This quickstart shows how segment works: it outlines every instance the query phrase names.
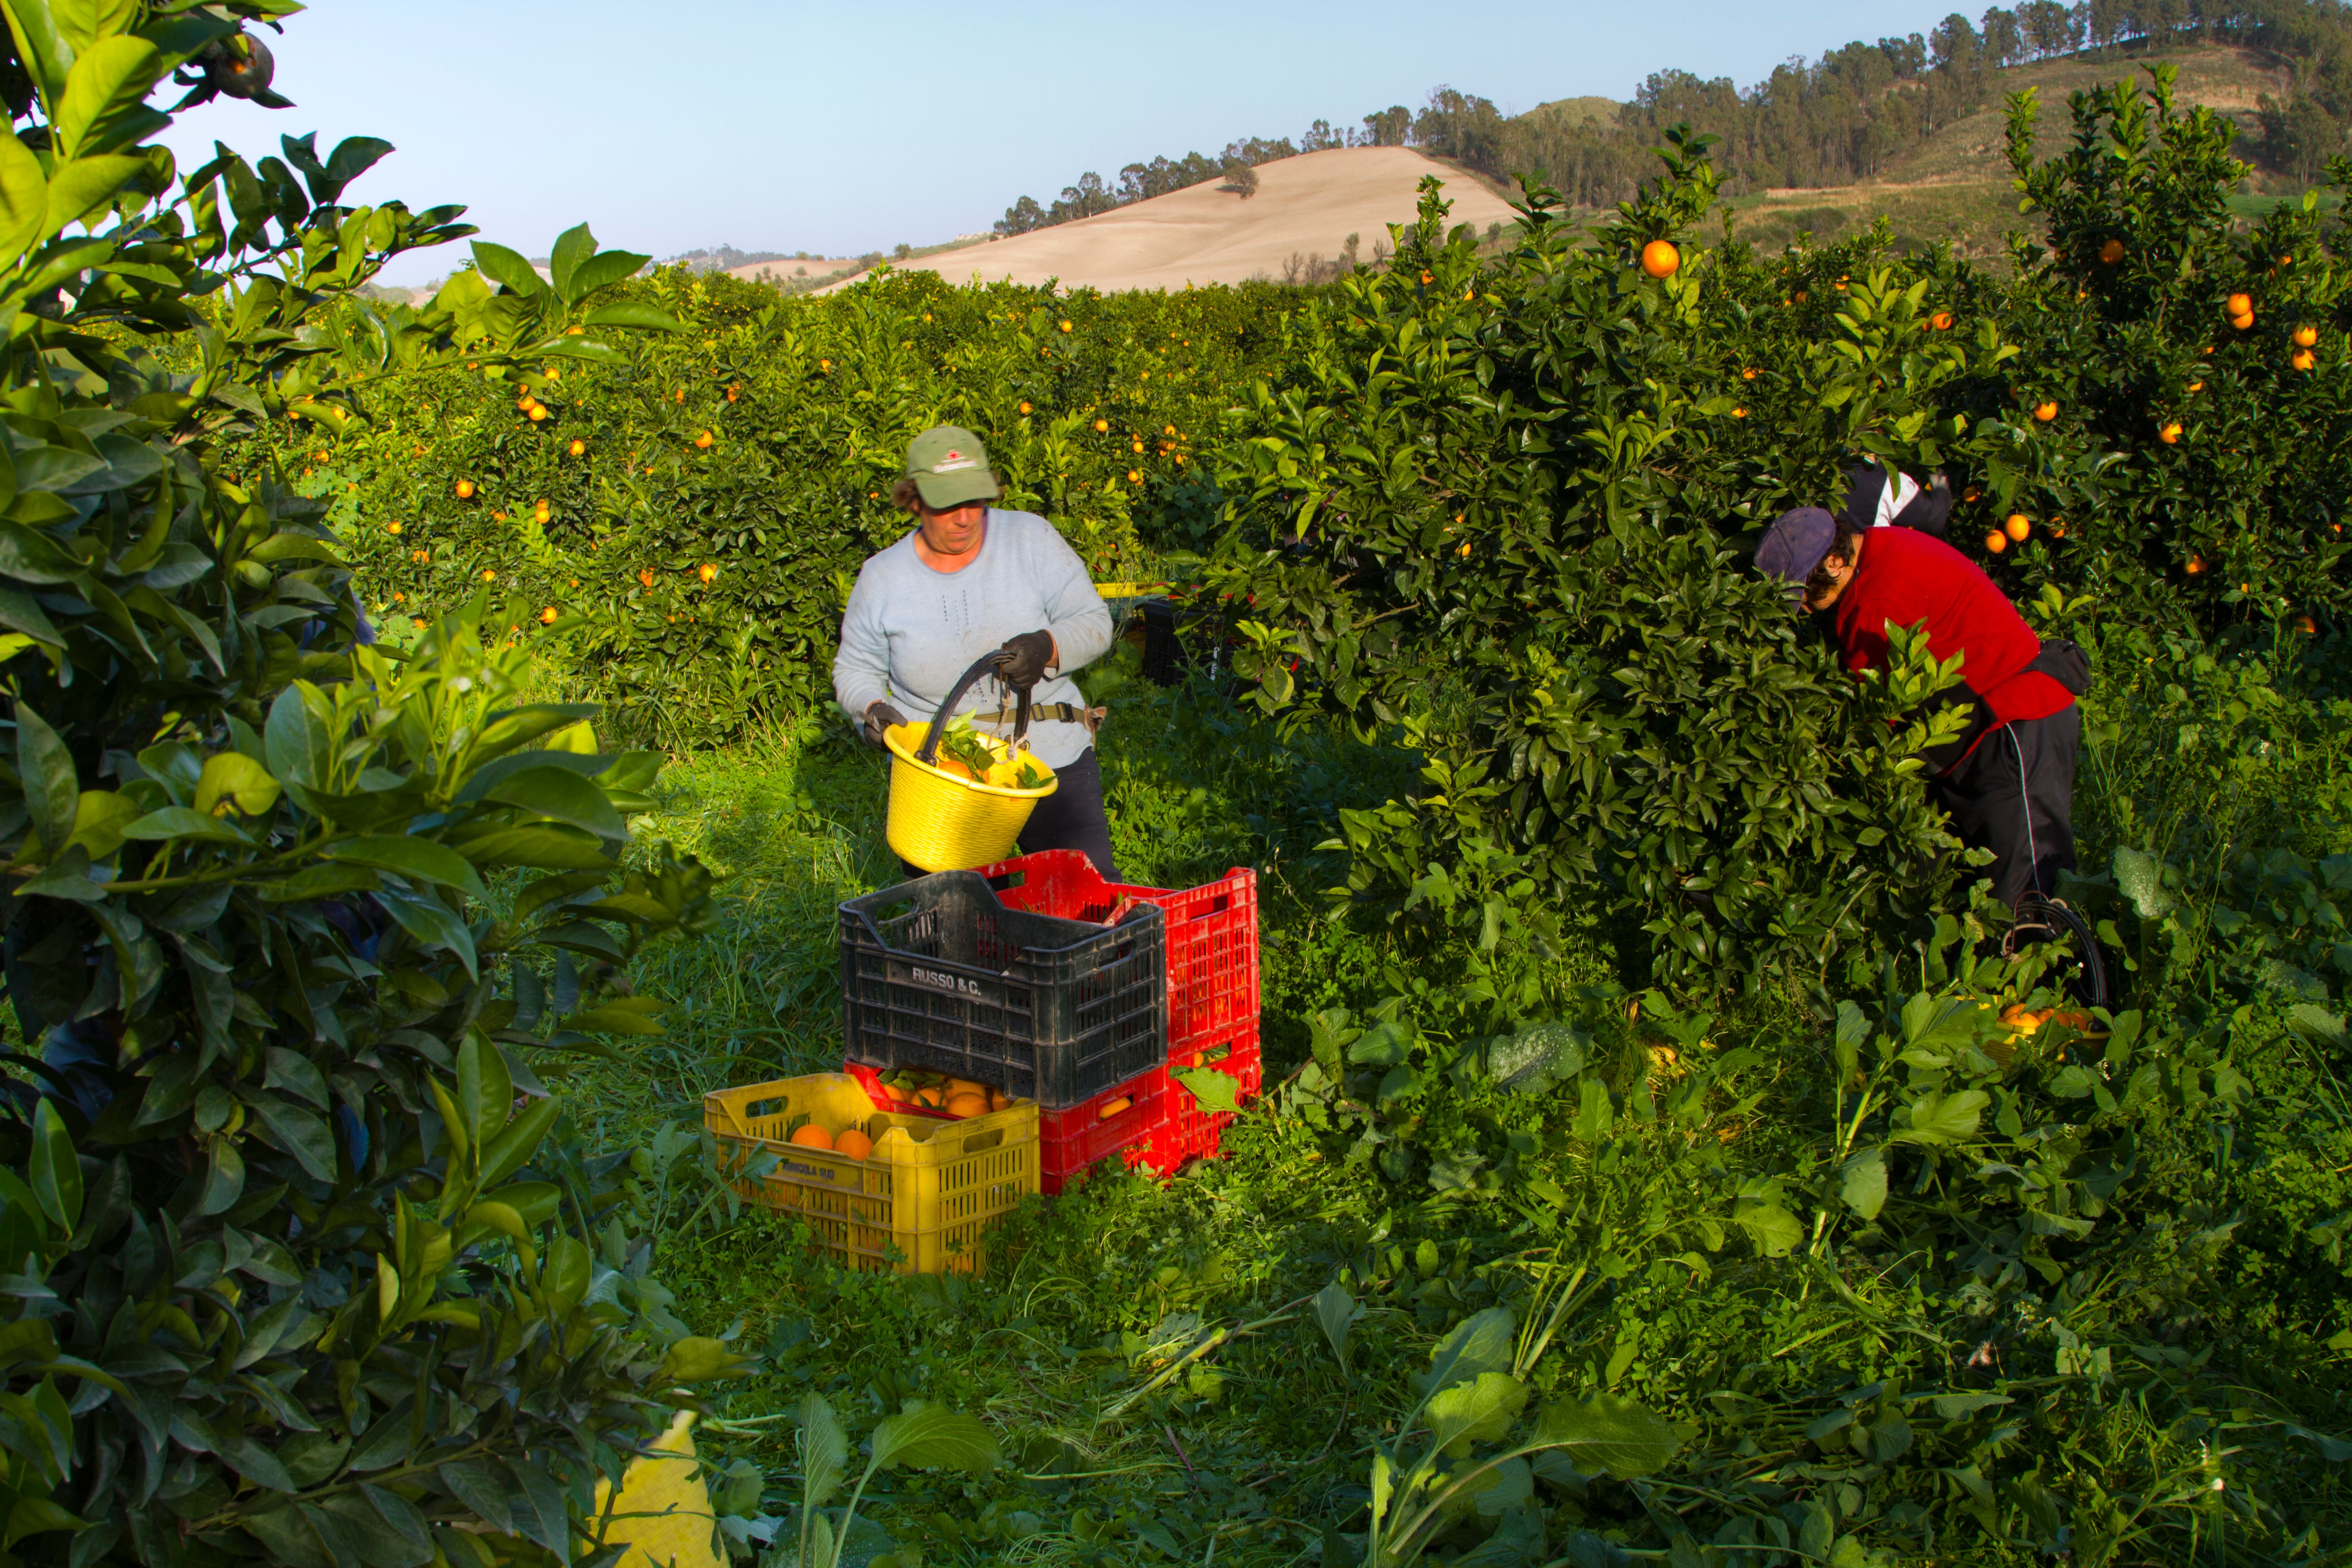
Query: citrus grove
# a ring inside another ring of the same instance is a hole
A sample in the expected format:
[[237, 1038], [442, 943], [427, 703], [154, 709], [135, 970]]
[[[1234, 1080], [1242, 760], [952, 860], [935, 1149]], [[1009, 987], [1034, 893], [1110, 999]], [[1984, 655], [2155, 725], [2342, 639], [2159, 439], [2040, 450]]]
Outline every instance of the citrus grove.
[[[2012, 113], [2021, 236], [2000, 270], [1864, 238], [1777, 254], [1700, 242], [1717, 182], [1706, 140], [1675, 131], [1655, 180], [1591, 231], [1531, 183], [1517, 233], [1482, 246], [1430, 185], [1386, 262], [1323, 285], [1110, 297], [897, 276], [796, 299], [561, 235], [542, 268], [481, 240], [430, 302], [388, 308], [365, 288], [398, 254], [469, 237], [460, 209], [343, 203], [381, 141], [182, 168], [156, 141], [169, 78], [248, 98], [269, 89], [257, 25], [290, 5], [0, 1], [26, 89], [0, 152], [0, 623], [8, 699], [10, 1092], [0, 1112], [0, 1476], [10, 1562], [375, 1568], [613, 1567], [610, 1484], [685, 1412], [699, 1416], [712, 1551], [762, 1564], [1133, 1563], [2329, 1563], [2352, 1548], [2352, 1092], [2342, 996], [2352, 982], [2352, 732], [2343, 697], [2352, 399], [2342, 219], [2315, 200], [2236, 220], [2227, 127], [2171, 102], [2167, 75], [2077, 98], [2074, 142], [2044, 157]], [[1223, 1155], [1163, 1185], [1114, 1168], [1006, 1222], [982, 1274], [847, 1274], [719, 1172], [698, 1094], [839, 1063], [835, 904], [897, 875], [874, 841], [882, 772], [824, 710], [834, 630], [858, 562], [904, 527], [886, 500], [908, 437], [945, 420], [982, 433], [1017, 504], [1051, 516], [1100, 580], [1172, 582], [1192, 666], [1160, 689], [1121, 650], [1086, 677], [1118, 711], [1103, 758], [1121, 863], [1161, 887], [1262, 867], [1267, 1093], [1228, 1129]], [[1903, 635], [1885, 678], [1856, 685], [1745, 562], [1756, 532], [1861, 459], [1948, 477], [1957, 541], [2097, 668], [2077, 810], [2114, 1006], [2072, 1006], [2038, 951], [2007, 957], [1915, 775], [1938, 727], [1909, 715], [1957, 674]]]

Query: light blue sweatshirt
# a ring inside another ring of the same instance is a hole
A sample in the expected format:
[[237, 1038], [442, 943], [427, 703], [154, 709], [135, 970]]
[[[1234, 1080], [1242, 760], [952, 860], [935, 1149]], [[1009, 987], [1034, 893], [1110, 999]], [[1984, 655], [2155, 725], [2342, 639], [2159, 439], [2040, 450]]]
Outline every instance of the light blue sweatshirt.
[[[1087, 664], [1109, 648], [1112, 621], [1078, 556], [1045, 518], [1031, 513], [989, 509], [979, 558], [958, 572], [940, 572], [917, 557], [915, 531], [866, 560], [848, 601], [833, 670], [835, 697], [853, 716], [877, 701], [888, 701], [911, 722], [929, 722], [967, 667], [1015, 634], [1043, 629], [1054, 636], [1060, 662], [1033, 691], [1034, 703], [1085, 706], [1086, 698], [1068, 673]], [[1045, 765], [1058, 768], [1078, 759], [1092, 743], [1082, 723], [1032, 719], [1029, 747]], [[992, 716], [1011, 703], [1010, 694], [992, 677], [982, 677], [960, 704], [963, 711]], [[1010, 718], [998, 733], [1010, 736]]]

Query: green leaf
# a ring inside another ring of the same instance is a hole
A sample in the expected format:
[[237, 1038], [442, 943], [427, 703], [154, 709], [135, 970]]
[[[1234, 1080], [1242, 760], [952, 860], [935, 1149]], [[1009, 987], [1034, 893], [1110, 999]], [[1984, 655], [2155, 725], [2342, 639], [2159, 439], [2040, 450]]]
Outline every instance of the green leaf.
[[[751, 1359], [737, 1355], [722, 1340], [705, 1336], [688, 1336], [674, 1343], [666, 1353], [655, 1378], [663, 1386], [711, 1380], [725, 1375], [751, 1364]], [[877, 1436], [877, 1459], [880, 1461], [879, 1432]]]
[[53, 856], [64, 848], [72, 836], [79, 808], [79, 787], [75, 764], [68, 747], [53, 728], [26, 702], [20, 699], [15, 705], [14, 716], [16, 726], [16, 766], [31, 822], [47, 853]]
[[471, 246], [478, 272], [511, 293], [534, 298], [547, 292], [548, 287], [525, 257], [510, 248], [483, 240], [474, 240]]
[[215, 815], [225, 800], [243, 816], [255, 817], [265, 814], [274, 807], [282, 790], [278, 781], [259, 762], [240, 753], [230, 750], [207, 758], [194, 792], [194, 810], [206, 816]]
[[[611, 1003], [583, 1011], [564, 1019], [562, 1028], [590, 1033], [625, 1034], [634, 1036], [654, 1036], [665, 1031], [643, 1009]], [[644, 998], [624, 998], [635, 1002]]]
[[1969, 1089], [1945, 1095], [1927, 1092], [1911, 1103], [1908, 1112], [1909, 1126], [1891, 1133], [1890, 1141], [1937, 1145], [1954, 1143], [1973, 1135], [1979, 1126], [1984, 1109], [1990, 1103], [1990, 1096], [1983, 1091]]
[[601, 789], [579, 773], [559, 766], [539, 766], [523, 769], [503, 779], [488, 791], [485, 799], [516, 807], [533, 815], [583, 829], [609, 841], [619, 842], [626, 838], [625, 825]]
[[541, 823], [494, 829], [453, 841], [450, 845], [478, 867], [516, 866], [553, 871], [606, 872], [616, 869], [599, 838], [573, 828]]
[[837, 1491], [845, 1477], [848, 1448], [846, 1436], [829, 1403], [813, 1389], [803, 1394], [800, 1410], [804, 1508], [812, 1512], [824, 1507]]
[[414, 879], [456, 888], [487, 904], [491, 897], [473, 866], [455, 850], [431, 841], [413, 837], [371, 836], [341, 841], [322, 851], [325, 859], [391, 872]]
[[475, 742], [474, 754], [478, 760], [485, 762], [554, 732], [574, 727], [596, 716], [601, 711], [597, 704], [539, 704], [493, 714]]
[[977, 1418], [937, 1406], [928, 1406], [883, 1419], [873, 1432], [871, 1442], [873, 1462], [879, 1468], [904, 1466], [927, 1469], [950, 1469], [976, 1475], [992, 1470], [1003, 1461], [999, 1446], [990, 1430]]
[[245, 1102], [274, 1144], [294, 1157], [308, 1175], [324, 1183], [336, 1179], [337, 1152], [333, 1135], [325, 1119], [312, 1112], [262, 1094]]
[[1581, 1403], [1548, 1406], [1539, 1416], [1529, 1444], [1562, 1450], [1584, 1475], [1607, 1474], [1622, 1480], [1647, 1476], [1662, 1469], [1682, 1445], [1682, 1435], [1675, 1427], [1634, 1403], [1604, 1393]]
[[577, 267], [595, 252], [595, 243], [588, 225], [583, 222], [556, 237], [551, 255], [550, 271], [555, 290], [568, 305], [578, 297], [572, 286], [572, 280]]
[[585, 259], [572, 275], [566, 298], [567, 304], [574, 304], [600, 289], [625, 280], [634, 276], [651, 260], [649, 256], [617, 250], [605, 250]]
[[401, 928], [422, 947], [448, 951], [458, 958], [470, 978], [478, 979], [477, 953], [470, 930], [453, 912], [430, 894], [404, 894], [388, 887], [381, 890], [376, 896]]
[[1472, 1441], [1491, 1441], [1501, 1438], [1528, 1400], [1528, 1390], [1520, 1381], [1501, 1372], [1486, 1371], [1469, 1382], [1458, 1384], [1432, 1395], [1424, 1413], [1432, 1432], [1433, 1447], [1463, 1458], [1467, 1451], [1454, 1446]]
[[11, 265], [39, 238], [47, 203], [47, 180], [38, 160], [16, 136], [0, 137], [0, 266]]
[[590, 328], [618, 328], [631, 329], [683, 331], [686, 325], [675, 317], [655, 307], [638, 303], [624, 302], [607, 305], [587, 312], [582, 319], [582, 324]]
[[1202, 1111], [1213, 1113], [1233, 1113], [1238, 1111], [1238, 1081], [1232, 1076], [1209, 1066], [1172, 1073], [1169, 1075], [1190, 1092]]
[[1848, 1158], [1841, 1168], [1841, 1196], [1843, 1201], [1865, 1219], [1874, 1219], [1883, 1208], [1887, 1195], [1888, 1180], [1884, 1151], [1874, 1148], [1857, 1153]]
[[[139, 157], [111, 153], [84, 156], [53, 169], [49, 178], [42, 229], [43, 235], [57, 235], [68, 225], [110, 206], [122, 191], [147, 170], [146, 161]], [[91, 242], [75, 242], [75, 247], [89, 246], [69, 258], [79, 263], [67, 272], [87, 268], [112, 252], [112, 246]], [[44, 265], [27, 280], [26, 294], [37, 294], [61, 279], [50, 278], [45, 285], [41, 277], [67, 259], [61, 251], [60, 262]]]
[[526, 1166], [559, 1117], [562, 1107], [552, 1098], [534, 1099], [505, 1129], [491, 1139], [482, 1151], [479, 1184], [483, 1190], [491, 1189]]
[[295, 681], [278, 695], [270, 708], [264, 734], [268, 770], [278, 779], [313, 789], [325, 789], [330, 783], [333, 741], [328, 728], [331, 707], [319, 689], [305, 681]]
[[1591, 1038], [1582, 1028], [1571, 1022], [1554, 1021], [1523, 1026], [1513, 1034], [1495, 1040], [1486, 1051], [1486, 1071], [1497, 1087], [1526, 1094], [1544, 1094], [1575, 1076], [1584, 1066]]
[[155, 128], [160, 116], [140, 114], [149, 92], [169, 67], [161, 51], [145, 39], [125, 35], [99, 39], [79, 55], [68, 74], [65, 94], [51, 131], [61, 154], [71, 160], [85, 152], [108, 152], [136, 140], [142, 131]]
[[141, 841], [171, 841], [187, 839], [251, 847], [256, 841], [233, 823], [186, 807], [165, 807], [137, 819], [121, 830], [124, 839]]
[[1456, 1384], [1475, 1380], [1481, 1373], [1508, 1370], [1515, 1354], [1515, 1319], [1508, 1308], [1487, 1308], [1458, 1323], [1431, 1351], [1431, 1373], [1417, 1381], [1423, 1392], [1433, 1395]]
[[64, 1233], [70, 1233], [79, 1223], [83, 1201], [81, 1172], [69, 1133], [53, 1101], [44, 1097], [37, 1103], [33, 1119], [31, 1160], [27, 1176], [30, 1186], [44, 1214]]
[[1351, 1327], [1364, 1313], [1351, 1293], [1335, 1278], [1316, 1294], [1313, 1301], [1318, 1323], [1330, 1345], [1343, 1375], [1349, 1371], [1347, 1352]]

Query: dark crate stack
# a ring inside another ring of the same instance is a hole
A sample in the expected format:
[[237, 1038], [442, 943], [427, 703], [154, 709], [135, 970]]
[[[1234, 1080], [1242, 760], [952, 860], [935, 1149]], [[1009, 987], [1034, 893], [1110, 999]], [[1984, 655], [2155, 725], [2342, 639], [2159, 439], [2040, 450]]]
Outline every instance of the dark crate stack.
[[1159, 906], [1136, 903], [1110, 926], [1007, 905], [976, 872], [945, 872], [871, 894], [840, 905], [841, 973], [847, 1060], [878, 1068], [928, 1070], [992, 1085], [1050, 1112], [1072, 1110], [1162, 1066], [1167, 1051], [1166, 921]]

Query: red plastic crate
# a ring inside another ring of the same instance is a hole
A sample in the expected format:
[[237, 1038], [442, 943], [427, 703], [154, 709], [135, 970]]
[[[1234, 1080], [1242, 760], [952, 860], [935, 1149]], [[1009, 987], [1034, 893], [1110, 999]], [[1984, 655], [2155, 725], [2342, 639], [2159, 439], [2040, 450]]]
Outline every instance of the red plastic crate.
[[1174, 1073], [1202, 1066], [1237, 1079], [1236, 1100], [1244, 1104], [1256, 1096], [1262, 1087], [1263, 1067], [1257, 1030], [1254, 1021], [1244, 1029], [1233, 1031], [1225, 1040], [1202, 1042], [1171, 1052], [1168, 1065], [1160, 1071], [1165, 1087], [1165, 1108], [1145, 1164], [1160, 1175], [1171, 1175], [1186, 1161], [1194, 1157], [1213, 1158], [1220, 1153], [1222, 1131], [1234, 1118], [1231, 1113], [1203, 1111], [1189, 1088], [1173, 1078]]
[[[1142, 1164], [1160, 1136], [1163, 1116], [1172, 1099], [1171, 1085], [1159, 1068], [1108, 1091], [1070, 1110], [1040, 1113], [1041, 1189], [1047, 1196], [1056, 1195], [1097, 1162], [1123, 1153], [1129, 1165]], [[1131, 1105], [1108, 1119], [1100, 1115], [1101, 1106], [1118, 1097], [1129, 1098]]]
[[1080, 850], [1052, 850], [978, 867], [1005, 905], [1063, 918], [1099, 923], [1112, 915], [1123, 897], [1158, 905], [1164, 912], [1168, 1002], [1168, 1040], [1171, 1051], [1195, 1040], [1220, 1038], [1243, 1026], [1255, 1030], [1261, 1002], [1255, 870], [1236, 867], [1218, 881], [1188, 890], [1174, 891], [1107, 882]]

